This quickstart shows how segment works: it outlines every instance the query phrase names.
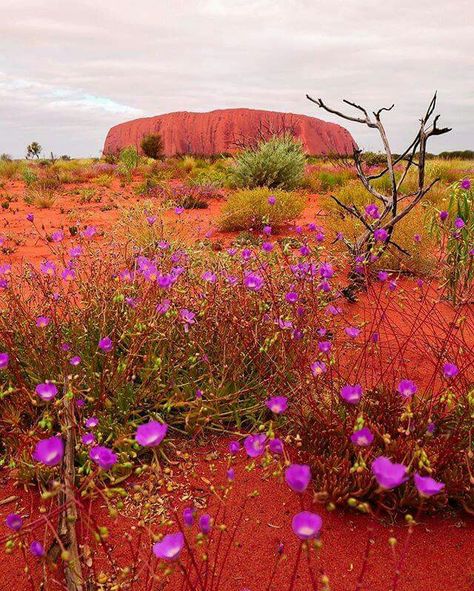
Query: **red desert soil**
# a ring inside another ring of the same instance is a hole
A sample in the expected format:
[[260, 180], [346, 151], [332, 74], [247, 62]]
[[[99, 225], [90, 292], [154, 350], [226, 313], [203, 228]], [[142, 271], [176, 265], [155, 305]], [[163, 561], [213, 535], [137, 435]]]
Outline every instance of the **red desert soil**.
[[[265, 590], [278, 543], [282, 541], [289, 558], [280, 568], [274, 589], [285, 589], [296, 552], [296, 542], [290, 528], [291, 515], [299, 510], [297, 499], [282, 482], [261, 479], [261, 470], [246, 472], [242, 465], [238, 467], [232, 502], [229, 506], [227, 522], [231, 524], [238, 518], [242, 502], [248, 492], [258, 488], [260, 495], [248, 502], [245, 519], [238, 536], [242, 546], [228, 561], [220, 591]], [[464, 515], [457, 517], [424, 517], [413, 535], [399, 591], [461, 591], [469, 588], [469, 576], [474, 568], [471, 549], [474, 541], [474, 527], [471, 519]], [[364, 590], [384, 591], [390, 588], [394, 562], [387, 540], [394, 535], [402, 542], [407, 530], [402, 524], [392, 528], [372, 521], [367, 516], [340, 512], [328, 513], [322, 508], [317, 508], [324, 520], [322, 557], [333, 591], [345, 591], [354, 588], [367, 536], [367, 525], [372, 524], [374, 528], [372, 554]], [[71, 185], [52, 208], [42, 210], [34, 209], [35, 223], [45, 233], [77, 224], [91, 224], [104, 231], [110, 229], [119, 216], [119, 207], [131, 205], [144, 199], [135, 195], [131, 187], [121, 188], [117, 180], [111, 187], [96, 189], [102, 196], [101, 203], [78, 205], [77, 196], [69, 194], [75, 188]], [[17, 182], [8, 184], [9, 193], [17, 195], [19, 200], [1, 214], [2, 236], [6, 237], [2, 262], [38, 261], [50, 254], [47, 246], [41, 241], [25, 215], [33, 209], [22, 201], [23, 185]], [[228, 244], [233, 235], [219, 233], [214, 227], [222, 201], [212, 201], [208, 209], [188, 211], [177, 217], [171, 209], [166, 215], [169, 230], [189, 242], [207, 237]], [[399, 291], [407, 300], [407, 315], [389, 315], [385, 322], [387, 339], [399, 343], [409, 336], [412, 319], [416, 314], [423, 320], [422, 310], [431, 304], [425, 297], [419, 304], [413, 294], [414, 280], [399, 280]], [[99, 502], [94, 505], [93, 515], [102, 524], [107, 524], [111, 530], [110, 541], [118, 561], [125, 566], [129, 557], [129, 549], [123, 542], [123, 534], [131, 531], [138, 519], [141, 502], [137, 502], [114, 523]], [[434, 360], [429, 343], [443, 338], [439, 328], [424, 325], [421, 341], [408, 343], [405, 360], [410, 362], [413, 378], [423, 385], [424, 376], [432, 376]], [[0, 535], [5, 534], [4, 519], [6, 514], [16, 509], [32, 516], [37, 515], [38, 499], [35, 494], [14, 486], [12, 477], [4, 470], [0, 477], [0, 500], [13, 495], [20, 497], [17, 501], [0, 506]], [[204, 497], [206, 487], [199, 483], [202, 476], [222, 480], [226, 468], [223, 456], [212, 462], [206, 460], [209, 449], [196, 448], [191, 455], [195, 464], [186, 489], [194, 496]], [[0, 591], [29, 589], [22, 572], [23, 561], [19, 553], [4, 555], [0, 578]], [[342, 307], [345, 324], [367, 321], [369, 331], [374, 303], [363, 298], [355, 305]], [[319, 216], [318, 196], [310, 195], [307, 209], [298, 223], [325, 220]], [[447, 305], [440, 303], [436, 313], [446, 322], [452, 313]], [[308, 589], [307, 571], [303, 568], [297, 590], [304, 591]], [[188, 477], [175, 468], [177, 482], [184, 483]], [[184, 497], [180, 488], [173, 495], [173, 505]], [[377, 363], [374, 355], [365, 360], [368, 365]], [[436, 289], [430, 288], [429, 298], [436, 298]], [[107, 560], [99, 567], [107, 573]], [[144, 478], [139, 483], [148, 486], [149, 479]], [[218, 443], [217, 448], [222, 450], [223, 444]], [[128, 482], [129, 487], [139, 484]], [[60, 589], [59, 585], [50, 590]]]
[[140, 150], [141, 139], [149, 133], [159, 133], [163, 140], [165, 156], [172, 156], [178, 154], [193, 154], [208, 155], [228, 153], [236, 149], [236, 142], [257, 137], [260, 130], [272, 132], [285, 129], [290, 131], [302, 141], [307, 153], [315, 155], [334, 153], [351, 153], [355, 142], [348, 131], [337, 124], [329, 123], [314, 117], [269, 111], [242, 108], [217, 110], [205, 113], [178, 112], [124, 122], [111, 128], [107, 135], [103, 150], [105, 154], [115, 153], [127, 146], [134, 145]]
[[[265, 590], [278, 547], [282, 542], [287, 559], [281, 562], [272, 590], [284, 590], [288, 586], [297, 553], [297, 541], [291, 530], [291, 517], [301, 509], [299, 500], [280, 479], [265, 478], [261, 467], [249, 472], [245, 468], [248, 462], [241, 457], [235, 464], [236, 474], [233, 493], [227, 505], [226, 521], [230, 529], [240, 516], [242, 504], [249, 493], [258, 489], [259, 495], [249, 499], [236, 538], [239, 547], [228, 557], [219, 591]], [[370, 559], [363, 590], [386, 591], [390, 589], [396, 562], [388, 542], [389, 537], [398, 538], [397, 553], [402, 550], [408, 529], [402, 524], [384, 525], [364, 515], [339, 511], [327, 512], [322, 506], [313, 504], [308, 493], [304, 499], [304, 508], [319, 512], [323, 519], [320, 565], [329, 578], [332, 591], [347, 591], [355, 588], [368, 535], [368, 526], [373, 527]], [[126, 487], [137, 492], [134, 500], [127, 504], [117, 520], [110, 519], [102, 501], [95, 502], [91, 516], [100, 525], [105, 525], [111, 530], [108, 541], [114, 558], [121, 567], [130, 564], [130, 548], [124, 540], [124, 533], [131, 532], [133, 548], [138, 548], [140, 541], [136, 525], [141, 517], [144, 504], [151, 495], [162, 496], [165, 506], [189, 506], [194, 498], [206, 505], [209, 500], [209, 513], [215, 514], [217, 502], [209, 498], [209, 483], [223, 483], [227, 466], [223, 443], [217, 442], [212, 448], [200, 446], [193, 447], [189, 459], [173, 468], [172, 481], [176, 487], [173, 493], [167, 492], [166, 482], [155, 488], [155, 475], [126, 483]], [[400, 580], [399, 591], [460, 591], [469, 589], [469, 578], [474, 566], [472, 547], [474, 540], [474, 522], [465, 515], [421, 518], [409, 542], [409, 549]], [[5, 534], [4, 516], [15, 509], [30, 519], [38, 516], [38, 497], [32, 492], [26, 492], [4, 474], [0, 479], [3, 497], [16, 496], [17, 500], [0, 507], [0, 533]], [[26, 591], [31, 588], [25, 583], [22, 571], [23, 559], [18, 551], [4, 557], [0, 573], [0, 590]], [[307, 591], [311, 586], [306, 565], [303, 560], [295, 591]], [[96, 574], [111, 572], [109, 561], [100, 551], [96, 557]], [[155, 569], [156, 563], [149, 552], [153, 541], [142, 538], [142, 555]], [[153, 533], [158, 533], [159, 511], [154, 510], [147, 520]], [[134, 591], [144, 591], [144, 584], [133, 587]], [[62, 588], [51, 584], [51, 591]], [[209, 453], [217, 447], [219, 453]], [[147, 493], [139, 492], [138, 486]]]

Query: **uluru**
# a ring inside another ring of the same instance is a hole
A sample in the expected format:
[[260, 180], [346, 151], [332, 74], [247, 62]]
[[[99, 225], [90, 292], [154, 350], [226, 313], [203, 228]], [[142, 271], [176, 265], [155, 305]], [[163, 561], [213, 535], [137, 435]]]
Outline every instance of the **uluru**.
[[133, 145], [141, 152], [141, 140], [146, 134], [159, 133], [163, 141], [165, 156], [192, 154], [206, 156], [224, 153], [230, 153], [263, 137], [267, 138], [272, 135], [287, 132], [300, 139], [307, 154], [320, 155], [335, 153], [342, 154], [352, 153], [355, 143], [350, 133], [342, 126], [305, 115], [243, 108], [216, 110], [204, 113], [190, 112], [176, 112], [124, 122], [113, 127], [108, 131], [103, 150], [104, 154], [113, 154], [125, 147]]

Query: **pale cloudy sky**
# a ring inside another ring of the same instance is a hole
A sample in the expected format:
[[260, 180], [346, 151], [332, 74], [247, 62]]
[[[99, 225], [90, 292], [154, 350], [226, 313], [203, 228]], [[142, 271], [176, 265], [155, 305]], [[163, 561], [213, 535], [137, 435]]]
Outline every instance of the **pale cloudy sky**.
[[[99, 155], [107, 131], [112, 125], [130, 119], [181, 110], [202, 111], [228, 107], [251, 107], [307, 114], [335, 121], [306, 100], [305, 93], [323, 97], [335, 106], [344, 97], [374, 108], [396, 102], [396, 109], [385, 117], [397, 151], [412, 134], [434, 90], [438, 89], [441, 124], [453, 127], [451, 134], [434, 139], [429, 149], [435, 153], [445, 149], [474, 149], [474, 2], [470, 0], [27, 0], [0, 0], [0, 151], [21, 157], [29, 141], [38, 140], [47, 152], [77, 156]], [[359, 144], [369, 149], [379, 149], [375, 133], [356, 125], [347, 125]]]

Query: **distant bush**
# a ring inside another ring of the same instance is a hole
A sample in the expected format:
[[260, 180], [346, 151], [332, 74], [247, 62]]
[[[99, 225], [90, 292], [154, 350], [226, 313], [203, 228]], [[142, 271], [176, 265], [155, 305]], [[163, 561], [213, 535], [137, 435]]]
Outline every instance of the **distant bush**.
[[39, 159], [39, 157], [42, 151], [42, 146], [37, 142], [35, 141], [33, 142], [27, 146], [26, 151], [26, 157], [27, 159], [35, 157]]
[[143, 153], [148, 157], [157, 160], [163, 158], [164, 147], [162, 137], [158, 134], [149, 134], [144, 136], [141, 142], [141, 146]]
[[176, 206], [182, 207], [186, 209], [203, 209], [208, 207], [208, 201], [211, 199], [221, 198], [222, 194], [217, 188], [211, 185], [190, 185], [183, 183], [157, 186], [152, 192], [155, 196], [172, 202]]
[[455, 159], [470, 160], [474, 160], [474, 150], [464, 150], [462, 151], [447, 151], [441, 152], [438, 156], [438, 158], [445, 159]]
[[120, 173], [130, 179], [132, 173], [138, 166], [140, 157], [139, 157], [137, 149], [133, 146], [129, 146], [121, 150], [119, 158], [119, 165], [118, 169]]
[[[305, 206], [305, 196], [299, 193], [282, 191], [283, 190], [272, 191], [267, 188], [258, 188], [237, 191], [231, 194], [223, 208], [219, 222], [220, 229], [227, 231], [253, 229], [262, 229], [266, 224], [276, 228], [294, 220], [301, 214]], [[274, 204], [272, 199], [269, 197], [274, 197]]]
[[0, 161], [5, 162], [10, 162], [13, 160], [12, 156], [6, 153], [2, 153], [0, 156]]
[[301, 142], [297, 141], [290, 135], [280, 137], [274, 137], [267, 141], [261, 143], [255, 148], [245, 150], [236, 156], [234, 174], [237, 186], [248, 188], [253, 188], [261, 186], [291, 190], [299, 186], [303, 180], [305, 165], [305, 156]]

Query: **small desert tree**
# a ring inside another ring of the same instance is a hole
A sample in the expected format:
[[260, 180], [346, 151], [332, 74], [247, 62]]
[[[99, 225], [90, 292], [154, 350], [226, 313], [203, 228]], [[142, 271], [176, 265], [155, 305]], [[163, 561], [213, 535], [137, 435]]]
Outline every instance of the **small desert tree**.
[[155, 133], [144, 136], [141, 142], [141, 147], [144, 154], [150, 158], [157, 160], [162, 158], [164, 150], [163, 141], [159, 134]]
[[[397, 224], [417, 206], [423, 198], [440, 179], [436, 178], [430, 182], [426, 181], [425, 168], [427, 153], [427, 143], [430, 137], [447, 133], [452, 129], [437, 127], [439, 115], [432, 117], [436, 106], [437, 95], [435, 93], [424, 116], [420, 120], [420, 126], [412, 142], [401, 154], [395, 157], [381, 119], [382, 112], [393, 110], [394, 105], [381, 108], [369, 115], [367, 109], [353, 102], [346, 100], [342, 101], [359, 111], [363, 116], [355, 116], [340, 112], [326, 105], [321, 98], [315, 99], [306, 94], [308, 99], [326, 111], [343, 119], [361, 124], [377, 130], [382, 141], [385, 163], [380, 171], [371, 173], [369, 168], [365, 165], [361, 150], [354, 145], [353, 156], [358, 177], [367, 191], [374, 197], [374, 203], [361, 212], [354, 204], [346, 205], [335, 197], [331, 196], [342, 209], [362, 223], [364, 230], [353, 242], [342, 237], [355, 263], [354, 271], [351, 276], [352, 283], [346, 291], [347, 296], [363, 285], [360, 269], [362, 265], [369, 265], [380, 257], [387, 248], [394, 247], [407, 256], [409, 253], [394, 241], [393, 236]], [[403, 184], [411, 168], [417, 171], [416, 189], [405, 192]], [[385, 195], [375, 187], [373, 181], [388, 175], [390, 189]], [[402, 163], [401, 172], [396, 172], [396, 165]]]
[[37, 142], [35, 141], [28, 145], [26, 151], [27, 149], [26, 158], [29, 159], [35, 157], [39, 159], [39, 157], [42, 151], [42, 146]]

